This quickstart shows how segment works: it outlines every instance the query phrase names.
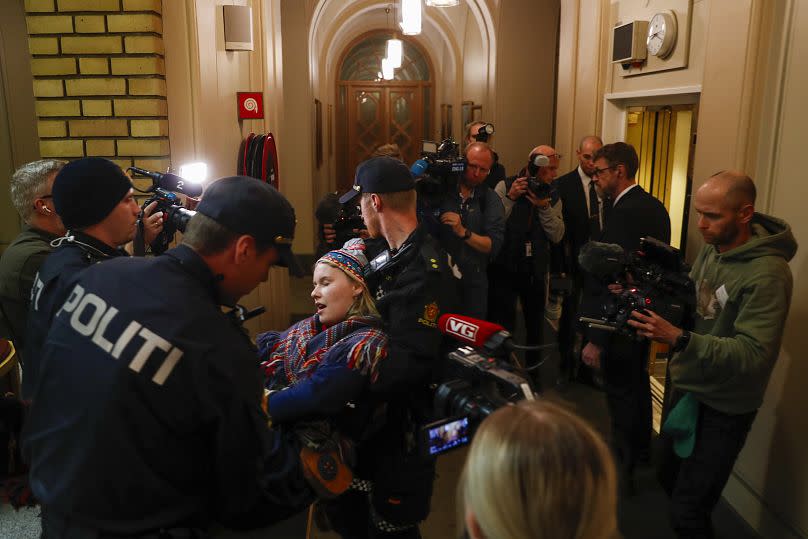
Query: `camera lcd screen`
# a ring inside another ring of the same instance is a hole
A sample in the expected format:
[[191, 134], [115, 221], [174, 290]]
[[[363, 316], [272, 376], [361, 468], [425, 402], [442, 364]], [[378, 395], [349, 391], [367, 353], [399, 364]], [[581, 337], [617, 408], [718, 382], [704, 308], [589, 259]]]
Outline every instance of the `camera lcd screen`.
[[462, 417], [447, 422], [445, 421], [433, 423], [426, 427], [426, 441], [429, 455], [435, 456], [460, 446], [467, 445], [470, 441], [469, 417]]
[[425, 153], [437, 153], [438, 149], [438, 145], [436, 142], [428, 141], [424, 141], [422, 144], [422, 152]]

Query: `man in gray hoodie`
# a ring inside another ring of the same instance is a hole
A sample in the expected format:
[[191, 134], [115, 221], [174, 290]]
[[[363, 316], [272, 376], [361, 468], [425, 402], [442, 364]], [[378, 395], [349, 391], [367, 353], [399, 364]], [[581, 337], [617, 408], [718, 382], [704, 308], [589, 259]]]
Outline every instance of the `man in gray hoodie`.
[[708, 179], [696, 192], [694, 206], [699, 215], [698, 227], [706, 243], [694, 263], [691, 273], [697, 293], [693, 331], [677, 328], [651, 311], [644, 314], [634, 311], [632, 324], [642, 336], [671, 345], [674, 354], [668, 367], [672, 391], [666, 399], [673, 405], [663, 428], [664, 455], [660, 468], [660, 479], [671, 497], [671, 515], [674, 528], [679, 538], [712, 538], [711, 514], [727, 481], [760, 406], [777, 357], [792, 294], [792, 277], [788, 262], [796, 254], [797, 245], [788, 223], [754, 211], [756, 190], [753, 181], [741, 171], [723, 171]]

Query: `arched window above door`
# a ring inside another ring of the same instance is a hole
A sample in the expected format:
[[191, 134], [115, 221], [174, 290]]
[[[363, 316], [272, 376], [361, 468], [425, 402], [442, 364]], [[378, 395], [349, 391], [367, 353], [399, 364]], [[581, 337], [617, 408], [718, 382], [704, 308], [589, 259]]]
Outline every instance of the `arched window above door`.
[[[391, 36], [387, 34], [375, 34], [364, 39], [355, 45], [347, 54], [340, 70], [340, 80], [367, 81], [380, 81], [381, 61], [386, 53], [386, 42]], [[430, 81], [430, 71], [428, 62], [418, 48], [410, 42], [404, 40], [402, 50], [402, 66], [395, 70], [394, 80], [405, 81]]]

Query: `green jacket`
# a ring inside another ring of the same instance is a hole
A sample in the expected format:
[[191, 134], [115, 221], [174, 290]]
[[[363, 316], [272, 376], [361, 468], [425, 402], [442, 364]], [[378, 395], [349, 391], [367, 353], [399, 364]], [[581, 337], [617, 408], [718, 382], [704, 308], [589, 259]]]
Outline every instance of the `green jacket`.
[[52, 250], [50, 243], [56, 236], [26, 225], [21, 232], [3, 253], [0, 259], [0, 336], [13, 341], [18, 351], [23, 349], [30, 293], [34, 278], [45, 259]]
[[720, 254], [713, 245], [704, 246], [694, 263], [691, 273], [697, 292], [697, 311], [691, 339], [687, 346], [672, 358], [670, 365], [670, 380], [678, 390], [692, 393], [701, 402], [724, 413], [735, 414], [751, 412], [760, 408], [769, 378], [778, 357], [782, 334], [790, 303], [793, 283], [788, 261], [796, 254], [797, 244], [789, 225], [780, 219], [756, 213], [752, 221], [752, 235], [747, 243]]

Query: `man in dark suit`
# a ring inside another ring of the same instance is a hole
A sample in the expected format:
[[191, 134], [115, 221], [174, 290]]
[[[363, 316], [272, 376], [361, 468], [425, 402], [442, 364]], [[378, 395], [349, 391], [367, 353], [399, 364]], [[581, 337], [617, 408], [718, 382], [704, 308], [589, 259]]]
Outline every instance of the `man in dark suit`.
[[553, 253], [553, 272], [564, 272], [572, 281], [572, 287], [569, 293], [564, 296], [558, 334], [558, 339], [560, 354], [560, 366], [559, 385], [564, 385], [575, 377], [580, 362], [581, 336], [577, 319], [583, 285], [583, 275], [578, 265], [577, 257], [581, 247], [590, 240], [599, 238], [604, 222], [604, 199], [602, 193], [597, 189], [592, 177], [595, 168], [593, 154], [604, 145], [598, 136], [590, 135], [582, 138], [576, 152], [579, 162], [578, 167], [556, 180], [557, 188], [562, 201], [565, 232], [563, 243]]
[[[612, 431], [611, 441], [619, 469], [623, 492], [631, 492], [633, 485], [633, 471], [638, 459], [649, 454], [651, 433], [651, 400], [648, 370], [648, 341], [637, 342], [625, 336], [589, 329], [587, 335], [589, 341], [582, 350], [582, 361], [592, 367], [602, 369], [611, 417]], [[600, 241], [619, 245], [628, 252], [638, 250], [642, 237], [652, 237], [669, 244], [670, 239], [670, 219], [664, 205], [637, 185], [634, 178], [638, 167], [638, 157], [634, 148], [628, 144], [620, 142], [604, 146], [594, 153], [595, 166], [593, 177], [598, 187], [613, 201]], [[599, 287], [593, 279], [587, 281], [581, 310], [586, 316], [599, 317], [604, 295], [608, 293], [602, 283]]]

